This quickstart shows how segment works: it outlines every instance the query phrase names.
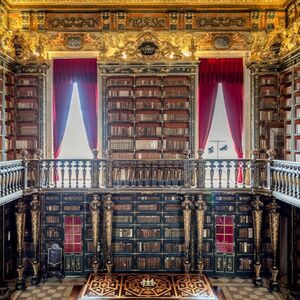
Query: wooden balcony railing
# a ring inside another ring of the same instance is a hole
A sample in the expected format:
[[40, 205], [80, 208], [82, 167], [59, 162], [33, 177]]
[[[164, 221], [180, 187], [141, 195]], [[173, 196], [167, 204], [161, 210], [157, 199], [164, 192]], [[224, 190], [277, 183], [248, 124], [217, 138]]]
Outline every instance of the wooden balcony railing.
[[232, 190], [241, 189], [252, 190], [260, 188], [268, 188], [267, 175], [267, 161], [263, 160], [254, 160], [244, 159], [238, 160], [222, 159], [214, 160], [194, 159], [172, 160], [158, 159], [160, 160], [120, 160], [102, 159], [80, 160], [63, 160], [41, 159], [28, 161], [28, 186], [34, 188], [53, 189], [108, 188], [120, 189], [151, 188], [164, 188], [164, 190], [174, 188], [187, 188], [211, 190]]
[[19, 198], [27, 188], [27, 162], [20, 160], [13, 161], [6, 161], [0, 163], [0, 203], [2, 204], [9, 201]]
[[184, 191], [189, 190], [197, 192], [206, 191], [217, 191], [272, 192], [275, 197], [281, 200], [300, 206], [300, 163], [275, 160], [241, 159], [218, 159], [214, 160], [198, 159], [166, 160], [162, 159], [156, 160], [123, 160], [101, 159], [63, 159], [57, 160], [40, 158], [31, 160], [20, 160], [4, 162], [0, 162], [0, 203], [20, 197], [24, 193], [39, 190], [80, 190], [90, 188], [96, 190], [109, 192], [113, 190], [124, 191], [150, 189], [162, 190], [167, 192], [178, 189]]
[[296, 206], [300, 207], [300, 163], [287, 161], [274, 160], [270, 166], [271, 180], [271, 189], [274, 196], [280, 200], [284, 201]]

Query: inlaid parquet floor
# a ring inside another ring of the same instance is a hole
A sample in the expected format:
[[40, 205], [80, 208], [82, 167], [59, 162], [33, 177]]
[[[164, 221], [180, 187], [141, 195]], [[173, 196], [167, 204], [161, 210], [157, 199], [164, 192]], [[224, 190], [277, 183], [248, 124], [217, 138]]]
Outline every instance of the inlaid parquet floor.
[[[251, 279], [235, 278], [217, 278], [219, 279], [210, 278], [213, 285], [221, 287], [222, 290], [227, 300], [281, 300], [286, 299], [286, 296], [281, 293], [270, 293], [266, 286], [259, 288], [254, 287]], [[25, 291], [16, 291], [11, 298], [13, 300], [26, 300], [24, 299], [33, 300], [69, 300], [74, 285], [84, 284], [84, 278], [65, 278], [62, 284], [60, 284], [56, 281], [48, 281], [44, 284], [41, 284], [35, 287], [29, 285]]]

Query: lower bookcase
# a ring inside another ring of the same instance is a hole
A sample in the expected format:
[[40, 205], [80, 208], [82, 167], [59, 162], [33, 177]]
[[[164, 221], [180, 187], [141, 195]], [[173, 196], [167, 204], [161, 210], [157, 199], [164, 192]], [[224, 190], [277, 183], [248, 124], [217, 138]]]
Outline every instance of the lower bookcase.
[[[186, 258], [184, 229], [183, 202], [189, 198], [191, 213], [191, 240], [189, 252], [190, 270], [197, 272], [198, 251], [197, 247], [196, 204], [199, 196], [192, 194], [188, 195], [172, 193], [137, 193], [119, 194], [111, 194], [112, 208], [112, 240], [111, 255], [113, 272], [180, 272], [184, 271], [184, 263]], [[206, 275], [223, 276], [245, 276], [250, 278], [253, 274], [254, 252], [254, 235], [251, 204], [254, 195], [248, 194], [225, 194], [209, 193], [204, 196], [206, 207], [204, 215], [204, 226], [202, 258]], [[95, 253], [93, 242], [93, 229], [90, 209], [90, 205], [93, 195], [85, 193], [75, 193], [54, 192], [43, 195], [42, 229], [42, 264], [46, 264], [47, 250], [53, 243], [58, 243], [63, 249], [65, 275], [80, 276], [94, 271], [92, 265]], [[104, 214], [104, 204], [107, 199], [107, 194], [98, 194], [101, 205], [99, 209], [100, 216], [98, 254], [99, 270], [106, 270], [107, 256]], [[269, 244], [268, 223], [263, 230], [263, 251], [268, 252], [261, 257], [271, 259], [271, 254], [264, 244]]]
[[113, 246], [114, 270], [119, 272], [122, 271], [181, 271], [183, 266], [183, 249], [184, 237], [182, 208], [181, 204], [182, 200], [182, 195], [119, 195], [113, 197], [114, 206], [113, 225]]
[[247, 194], [237, 194], [233, 195], [221, 194], [210, 194], [205, 196], [206, 206], [204, 224], [203, 253], [204, 272], [211, 275], [230, 276], [236, 275], [241, 276], [251, 276], [253, 273], [254, 251], [254, 243], [253, 228], [251, 202], [254, 196]]
[[88, 273], [92, 271], [93, 251], [92, 240], [93, 236], [89, 206], [90, 199], [89, 195], [74, 193], [49, 193], [43, 196], [42, 233], [42, 257], [43, 265], [46, 265], [48, 248], [50, 248], [53, 243], [57, 243], [63, 250], [63, 255], [64, 271], [66, 275], [76, 275], [80, 276]]

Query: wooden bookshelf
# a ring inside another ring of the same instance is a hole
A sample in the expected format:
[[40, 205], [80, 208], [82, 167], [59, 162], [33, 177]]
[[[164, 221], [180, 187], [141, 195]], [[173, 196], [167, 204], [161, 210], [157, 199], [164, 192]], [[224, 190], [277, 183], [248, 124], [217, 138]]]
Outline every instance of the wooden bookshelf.
[[293, 70], [290, 68], [280, 73], [279, 97], [280, 105], [280, 109], [283, 114], [285, 114], [283, 118], [284, 126], [284, 157], [286, 160], [290, 160], [292, 156], [292, 135], [293, 133], [292, 126], [293, 119], [289, 116], [291, 116], [293, 107], [292, 90], [293, 86], [292, 85]]
[[255, 65], [250, 66], [251, 74], [251, 80], [252, 100], [254, 107], [253, 127], [255, 130], [253, 148], [260, 150], [260, 158], [267, 158], [266, 150], [271, 149], [275, 150], [277, 159], [282, 159], [296, 161], [300, 161], [300, 70], [299, 53], [294, 56], [288, 58], [277, 65]]
[[[280, 159], [283, 155], [283, 128], [283, 123], [282, 119], [284, 114], [285, 113], [279, 110], [280, 104], [278, 97], [278, 89], [279, 83], [278, 70], [278, 66], [268, 65], [253, 65], [250, 67], [251, 73], [251, 85], [252, 103], [254, 107], [253, 125], [254, 131], [254, 136], [253, 149], [259, 149], [259, 158], [267, 158], [266, 151], [271, 148], [276, 148], [277, 156]], [[276, 137], [274, 137], [274, 133], [276, 133]]]
[[16, 150], [18, 155], [22, 149], [26, 149], [29, 153], [29, 157], [33, 157], [34, 152], [41, 146], [39, 141], [40, 141], [39, 135], [40, 133], [40, 111], [42, 108], [40, 107], [39, 90], [39, 75], [19, 74], [21, 75], [17, 75], [16, 82], [16, 111], [17, 115], [16, 142]]
[[254, 237], [252, 217], [252, 211], [250, 203], [252, 200], [252, 196], [247, 194], [233, 195], [227, 195], [215, 194], [206, 196], [207, 207], [205, 212], [204, 235], [203, 259], [204, 263], [204, 269], [207, 274], [214, 275], [226, 275], [239, 274], [239, 276], [249, 276], [253, 273], [254, 251]]
[[158, 159], [162, 158], [173, 159], [183, 159], [185, 151], [193, 149], [191, 135], [192, 131], [193, 117], [195, 74], [195, 67], [191, 65], [165, 68], [165, 66], [154, 67], [136, 66], [129, 67], [130, 71], [123, 72], [122, 67], [113, 65], [101, 66], [103, 92], [102, 94], [104, 110], [103, 118], [106, 125], [104, 131], [104, 150], [110, 150], [113, 159]]
[[182, 270], [183, 254], [183, 244], [184, 240], [183, 231], [183, 221], [181, 201], [183, 196], [175, 195], [144, 195], [136, 194], [132, 195], [113, 196], [113, 200], [115, 204], [114, 208], [113, 223], [113, 255], [115, 271], [128, 271], [132, 270], [147, 271], [155, 270], [166, 271], [178, 271]]
[[44, 264], [47, 257], [47, 250], [53, 243], [57, 243], [62, 246], [64, 253], [64, 270], [66, 275], [80, 275], [91, 272], [94, 252], [92, 244], [93, 239], [90, 213], [88, 209], [88, 196], [76, 193], [57, 193], [45, 195], [43, 201], [43, 248], [42, 253]]
[[11, 71], [7, 69], [3, 69], [4, 80], [3, 82], [4, 102], [2, 102], [2, 122], [3, 126], [2, 131], [2, 143], [3, 141], [2, 150], [3, 148], [2, 157], [3, 160], [11, 160], [15, 158], [15, 118], [16, 120], [15, 111], [15, 74]]

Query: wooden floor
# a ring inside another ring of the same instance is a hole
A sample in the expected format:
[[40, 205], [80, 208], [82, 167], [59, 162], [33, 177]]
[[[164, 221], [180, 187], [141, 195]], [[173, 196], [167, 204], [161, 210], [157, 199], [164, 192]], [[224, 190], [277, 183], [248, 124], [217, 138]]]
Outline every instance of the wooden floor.
[[212, 285], [205, 275], [195, 274], [143, 274], [130, 273], [126, 274], [94, 274], [90, 275], [88, 280], [82, 289], [78, 298], [79, 300], [114, 299], [170, 299], [176, 299], [219, 300], [223, 300], [225, 299], [220, 290], [216, 292], [214, 292]]

